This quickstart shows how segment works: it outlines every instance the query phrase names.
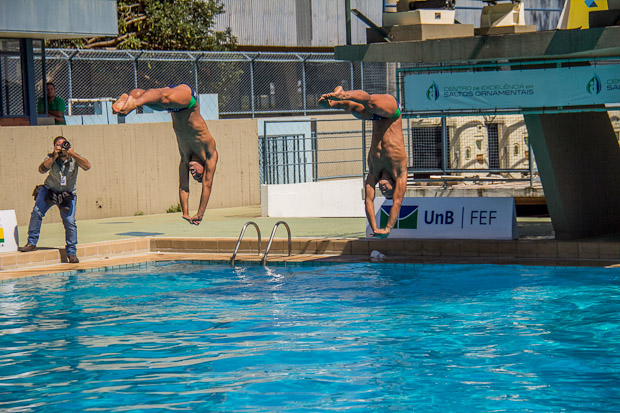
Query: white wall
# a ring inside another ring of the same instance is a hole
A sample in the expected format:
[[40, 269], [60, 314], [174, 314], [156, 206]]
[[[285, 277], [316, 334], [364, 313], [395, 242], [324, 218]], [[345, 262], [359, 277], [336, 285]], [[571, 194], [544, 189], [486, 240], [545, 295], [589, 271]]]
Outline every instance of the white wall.
[[365, 212], [362, 194], [363, 182], [362, 178], [335, 180], [306, 183], [274, 185], [261, 185], [261, 196], [262, 216], [275, 217], [365, 217]]

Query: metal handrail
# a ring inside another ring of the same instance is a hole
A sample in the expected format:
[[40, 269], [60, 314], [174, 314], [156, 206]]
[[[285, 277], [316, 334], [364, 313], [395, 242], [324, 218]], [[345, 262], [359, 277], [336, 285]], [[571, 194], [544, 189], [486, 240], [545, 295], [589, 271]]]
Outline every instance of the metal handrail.
[[258, 236], [258, 255], [260, 255], [261, 247], [261, 234], [260, 230], [258, 226], [255, 222], [251, 221], [247, 222], [246, 222], [242, 228], [240, 235], [237, 242], [232, 256], [230, 260], [232, 266], [233, 265], [234, 266], [236, 255], [241, 242], [245, 231], [248, 225], [252, 225], [256, 228]]
[[291, 256], [291, 250], [292, 252], [291, 243], [291, 233], [289, 225], [284, 221], [278, 221], [274, 226], [271, 235], [264, 255], [261, 261], [261, 265], [265, 265], [266, 264], [267, 256], [269, 252], [277, 227], [281, 224], [284, 224], [287, 230], [288, 238], [288, 256]]

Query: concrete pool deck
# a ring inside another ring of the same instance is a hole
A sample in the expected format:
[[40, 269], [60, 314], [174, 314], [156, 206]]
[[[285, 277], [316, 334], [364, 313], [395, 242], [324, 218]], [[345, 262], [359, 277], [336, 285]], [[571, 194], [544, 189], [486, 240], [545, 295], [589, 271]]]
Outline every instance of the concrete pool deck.
[[[365, 218], [273, 218], [261, 217], [260, 206], [208, 210], [201, 226], [191, 226], [182, 219], [180, 213], [78, 221], [79, 244], [77, 249], [81, 264], [64, 264], [64, 229], [61, 223], [43, 224], [38, 250], [27, 253], [0, 253], [0, 280], [50, 273], [84, 271], [102, 267], [131, 265], [151, 261], [174, 260], [194, 260], [229, 261], [243, 224], [249, 221], [255, 221], [261, 230], [263, 254], [275, 222], [283, 220], [289, 224], [293, 239], [291, 257], [287, 256], [286, 229], [278, 228], [269, 256], [270, 263], [305, 262], [320, 265], [327, 261], [347, 262], [354, 261], [368, 261], [370, 252], [376, 249], [386, 255], [385, 261], [397, 263], [484, 263], [576, 266], [620, 266], [620, 239], [594, 239], [575, 241], [556, 241], [549, 218], [518, 218], [519, 239], [506, 241], [472, 240], [402, 240], [398, 239], [376, 240], [364, 238]], [[236, 261], [259, 261], [257, 236], [254, 227], [248, 227]], [[21, 225], [18, 229], [21, 246], [26, 242], [27, 228]]]

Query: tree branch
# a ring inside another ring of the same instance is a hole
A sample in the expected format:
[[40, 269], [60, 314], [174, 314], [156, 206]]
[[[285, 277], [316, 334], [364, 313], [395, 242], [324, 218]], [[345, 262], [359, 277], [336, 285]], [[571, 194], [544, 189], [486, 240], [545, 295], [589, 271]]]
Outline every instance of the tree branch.
[[146, 20], [147, 18], [147, 16], [143, 14], [137, 17], [135, 17], [130, 20], [125, 19], [124, 21], [127, 26], [128, 26], [135, 23], [139, 21]]
[[85, 49], [99, 48], [106, 47], [115, 46], [117, 45], [127, 38], [132, 35], [132, 33], [128, 33], [121, 36], [111, 39], [97, 42], [89, 44], [86, 45]]

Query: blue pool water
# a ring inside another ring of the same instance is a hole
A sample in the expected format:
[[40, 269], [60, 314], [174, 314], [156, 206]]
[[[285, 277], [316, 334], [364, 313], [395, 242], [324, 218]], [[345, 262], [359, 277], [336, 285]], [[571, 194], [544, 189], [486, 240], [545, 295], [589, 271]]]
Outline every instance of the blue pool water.
[[434, 266], [355, 264], [312, 267], [236, 267], [174, 263], [140, 268], [66, 276], [48, 276], [0, 283], [0, 411], [84, 411], [313, 412], [320, 411], [373, 412], [472, 412], [520, 411], [620, 412], [620, 270], [501, 266]]

